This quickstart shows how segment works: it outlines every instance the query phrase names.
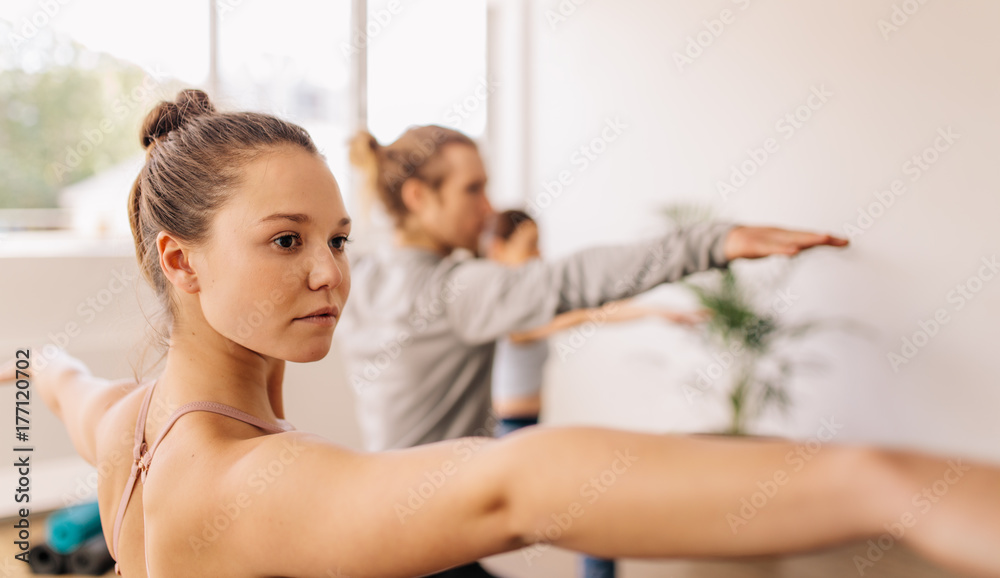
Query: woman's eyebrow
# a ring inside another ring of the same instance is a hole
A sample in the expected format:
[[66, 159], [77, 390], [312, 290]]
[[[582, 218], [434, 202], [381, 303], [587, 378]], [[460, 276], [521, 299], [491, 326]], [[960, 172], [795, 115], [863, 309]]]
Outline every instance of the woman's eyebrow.
[[275, 213], [264, 218], [259, 221], [261, 223], [277, 220], [286, 219], [298, 223], [303, 223], [307, 222], [311, 219], [308, 215], [300, 213], [293, 214], [283, 213]]
[[[275, 220], [280, 220], [282, 219], [289, 220], [296, 223], [308, 223], [311, 219], [308, 215], [300, 213], [291, 214], [285, 213], [275, 213], [260, 220], [259, 223], [263, 223]], [[345, 226], [351, 223], [351, 219], [349, 217], [345, 217], [339, 222], [338, 226]]]

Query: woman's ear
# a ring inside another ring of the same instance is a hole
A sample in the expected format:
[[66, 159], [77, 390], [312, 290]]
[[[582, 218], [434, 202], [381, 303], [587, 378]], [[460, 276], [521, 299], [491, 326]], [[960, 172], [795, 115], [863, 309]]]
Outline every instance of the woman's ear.
[[400, 192], [401, 200], [409, 213], [419, 213], [423, 206], [428, 192], [426, 183], [415, 177], [410, 177], [403, 182]]
[[505, 256], [504, 249], [505, 251], [505, 243], [501, 239], [494, 237], [489, 243], [487, 247], [487, 253], [486, 257], [493, 260], [502, 261]]
[[197, 275], [190, 263], [188, 249], [182, 247], [179, 241], [166, 232], [162, 231], [158, 233], [156, 242], [161, 267], [168, 281], [177, 289], [186, 293], [193, 294], [198, 292], [199, 288]]

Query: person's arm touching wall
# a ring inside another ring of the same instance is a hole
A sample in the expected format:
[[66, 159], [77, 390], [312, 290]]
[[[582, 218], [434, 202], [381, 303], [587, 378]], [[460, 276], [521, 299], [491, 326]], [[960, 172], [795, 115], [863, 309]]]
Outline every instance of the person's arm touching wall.
[[705, 223], [672, 232], [655, 240], [633, 245], [587, 249], [553, 262], [534, 261], [515, 269], [485, 260], [476, 259], [459, 262], [442, 282], [452, 290], [444, 301], [449, 320], [456, 333], [469, 343], [485, 343], [511, 333], [529, 330], [547, 324], [558, 314], [576, 309], [596, 307], [608, 302], [634, 296], [663, 283], [676, 281], [689, 274], [715, 267], [723, 267], [736, 258], [759, 258], [777, 254], [793, 255], [817, 245], [844, 246], [848, 241], [828, 235], [784, 230], [776, 228], [735, 226], [728, 223]]

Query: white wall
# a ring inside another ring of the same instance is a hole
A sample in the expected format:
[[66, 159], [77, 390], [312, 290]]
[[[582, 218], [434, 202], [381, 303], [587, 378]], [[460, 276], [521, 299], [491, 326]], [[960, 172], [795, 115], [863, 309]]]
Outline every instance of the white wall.
[[[538, 202], [546, 184], [567, 170], [574, 181], [541, 213], [544, 252], [552, 258], [594, 244], [628, 242], [655, 233], [662, 225], [654, 209], [679, 200], [712, 203], [722, 216], [745, 223], [778, 225], [842, 233], [897, 178], [907, 189], [846, 251], [823, 249], [798, 258], [786, 284], [797, 298], [786, 318], [846, 317], [874, 327], [875, 337], [817, 336], [809, 349], [830, 363], [826, 372], [796, 380], [791, 420], [770, 419], [762, 429], [802, 437], [813, 436], [827, 415], [845, 424], [836, 440], [912, 447], [1000, 461], [998, 407], [1000, 280], [985, 281], [979, 293], [960, 310], [948, 294], [980, 269], [981, 259], [999, 254], [997, 178], [1000, 44], [992, 25], [1000, 19], [1000, 4], [988, 0], [926, 3], [896, 31], [883, 36], [878, 21], [892, 17], [894, 1], [813, 2], [588, 0], [561, 21], [550, 23], [551, 14], [569, 13], [575, 2], [529, 2], [531, 61], [529, 91], [531, 171], [526, 199]], [[572, 357], [550, 363], [545, 420], [550, 423], [597, 423], [654, 431], [711, 430], [723, 417], [721, 400], [706, 396], [688, 401], [681, 385], [710, 362], [689, 333], [650, 321], [623, 326], [602, 328]], [[951, 321], [895, 373], [886, 357], [941, 308]], [[716, 185], [770, 137], [776, 150], [742, 188], [723, 200]], [[725, 9], [731, 10], [721, 35], [680, 71], [673, 56]], [[934, 144], [939, 129], [950, 126], [959, 137], [916, 181], [904, 163]], [[628, 125], [587, 168], [573, 161], [580, 148], [599, 136], [609, 118]], [[775, 123], [807, 102], [813, 86], [830, 94], [794, 134]], [[684, 303], [688, 296], [676, 289], [658, 289], [647, 297], [653, 303]], [[781, 263], [764, 263], [743, 268], [753, 274]], [[491, 41], [500, 47], [520, 40], [509, 36]]]

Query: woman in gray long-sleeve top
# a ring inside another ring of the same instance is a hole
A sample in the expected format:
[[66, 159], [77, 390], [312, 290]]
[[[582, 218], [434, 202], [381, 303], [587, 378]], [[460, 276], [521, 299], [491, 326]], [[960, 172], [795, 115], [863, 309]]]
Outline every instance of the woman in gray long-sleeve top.
[[355, 290], [342, 321], [350, 338], [341, 343], [348, 363], [348, 378], [357, 394], [359, 418], [368, 450], [402, 448], [470, 435], [490, 435], [490, 379], [495, 340], [508, 334], [544, 325], [561, 312], [628, 297], [695, 272], [726, 265], [732, 258], [794, 253], [814, 245], [845, 245], [846, 241], [822, 235], [712, 223], [672, 232], [657, 239], [625, 246], [592, 248], [553, 262], [534, 262], [515, 269], [472, 256], [492, 209], [486, 195], [486, 174], [475, 144], [462, 133], [434, 126], [412, 128], [389, 146], [381, 146], [369, 133], [360, 134], [352, 145], [352, 161], [367, 174], [369, 187], [395, 222], [395, 244], [359, 258], [352, 264]]

